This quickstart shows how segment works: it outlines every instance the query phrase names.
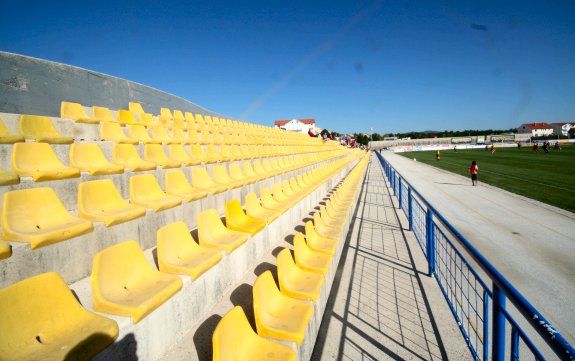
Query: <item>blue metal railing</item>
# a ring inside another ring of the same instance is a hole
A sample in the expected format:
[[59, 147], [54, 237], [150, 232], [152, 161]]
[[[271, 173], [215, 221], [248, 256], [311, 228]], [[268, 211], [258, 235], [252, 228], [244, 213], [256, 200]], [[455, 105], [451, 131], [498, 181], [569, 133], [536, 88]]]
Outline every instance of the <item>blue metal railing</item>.
[[[413, 231], [420, 246], [428, 260], [429, 275], [435, 277], [475, 359], [486, 361], [502, 361], [506, 358], [513, 360], [524, 359], [523, 354], [527, 353], [532, 360], [545, 360], [543, 353], [530, 337], [538, 337], [538, 344], [545, 342], [560, 360], [575, 360], [575, 350], [555, 329], [477, 250], [384, 159], [380, 152], [375, 152], [383, 166], [385, 174], [395, 195], [399, 201], [399, 206], [409, 219], [409, 229]], [[527, 332], [523, 329], [530, 324], [534, 332]], [[512, 308], [506, 306], [509, 299]], [[509, 325], [511, 332], [506, 332]], [[489, 280], [491, 288], [487, 285]]]

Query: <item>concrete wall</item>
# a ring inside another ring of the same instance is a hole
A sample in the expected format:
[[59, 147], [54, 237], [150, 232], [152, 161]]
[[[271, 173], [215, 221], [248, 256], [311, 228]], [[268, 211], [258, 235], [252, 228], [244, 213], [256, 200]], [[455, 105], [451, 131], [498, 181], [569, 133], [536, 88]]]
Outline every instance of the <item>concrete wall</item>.
[[99, 105], [113, 110], [128, 109], [128, 102], [139, 102], [147, 113], [159, 114], [161, 107], [197, 113], [219, 115], [177, 96], [137, 83], [88, 70], [68, 65], [0, 51], [0, 112], [54, 116], [60, 116], [60, 101], [76, 102], [86, 106]]

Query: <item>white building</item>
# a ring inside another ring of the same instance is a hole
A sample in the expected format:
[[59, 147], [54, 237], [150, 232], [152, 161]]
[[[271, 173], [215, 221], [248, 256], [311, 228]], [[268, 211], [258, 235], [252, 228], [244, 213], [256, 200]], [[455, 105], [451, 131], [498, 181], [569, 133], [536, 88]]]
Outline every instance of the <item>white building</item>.
[[315, 119], [294, 119], [290, 120], [278, 120], [274, 122], [275, 127], [286, 130], [295, 132], [308, 133], [309, 130], [312, 129], [312, 132], [315, 128]]
[[547, 136], [552, 135], [554, 130], [550, 124], [546, 123], [525, 123], [517, 128], [517, 133], [526, 133], [531, 134], [532, 137]]
[[563, 122], [559, 122], [555, 123], [552, 123], [551, 126], [553, 127], [555, 135], [568, 136], [569, 132], [570, 129], [575, 128], [575, 123]]

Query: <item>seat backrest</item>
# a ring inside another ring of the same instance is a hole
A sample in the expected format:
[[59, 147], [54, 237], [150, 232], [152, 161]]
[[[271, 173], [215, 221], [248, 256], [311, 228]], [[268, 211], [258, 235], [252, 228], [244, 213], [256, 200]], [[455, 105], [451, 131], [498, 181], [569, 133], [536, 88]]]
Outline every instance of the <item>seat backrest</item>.
[[231, 179], [224, 165], [217, 165], [212, 168], [212, 171], [213, 179], [216, 183], [227, 184], [233, 182], [233, 179]]
[[14, 136], [6, 127], [2, 119], [0, 117], [0, 143], [2, 143], [1, 140], [3, 138], [9, 137], [13, 137]]
[[167, 108], [161, 108], [160, 111], [160, 117], [161, 117], [165, 120], [171, 120], [173, 119], [172, 112]]
[[146, 144], [144, 148], [144, 159], [155, 162], [162, 162], [169, 161], [169, 159], [164, 151], [163, 146], [160, 144]]
[[182, 170], [178, 170], [174, 171], [167, 171], [165, 174], [165, 184], [167, 193], [178, 193], [176, 194], [187, 193], [193, 191], [193, 189], [187, 178]]
[[78, 103], [62, 101], [61, 104], [61, 118], [71, 119], [75, 120], [83, 118], [89, 118], [81, 104]]
[[61, 224], [61, 220], [71, 217], [52, 188], [48, 187], [38, 187], [11, 191], [4, 193], [2, 217], [3, 231], [9, 229], [20, 232], [28, 232], [52, 227], [52, 226]]
[[92, 112], [93, 118], [97, 119], [104, 122], [116, 122], [116, 120], [109, 109], [105, 107], [96, 106], [92, 106]]
[[241, 204], [239, 200], [232, 200], [228, 202], [227, 202], [224, 207], [226, 220], [233, 219], [237, 221], [242, 222], [246, 219], [246, 215], [243, 210]]
[[203, 211], [198, 214], [198, 222], [197, 226], [198, 232], [198, 237], [201, 243], [203, 239], [209, 239], [211, 234], [216, 234], [226, 232], [228, 231], [220, 219], [219, 215], [215, 209], [211, 208]]
[[143, 113], [139, 114], [139, 123], [145, 126], [150, 126], [150, 127], [155, 125], [155, 121], [153, 115], [149, 113]]
[[141, 104], [136, 102], [129, 102], [129, 111], [135, 114], [140, 114], [145, 113]]
[[245, 350], [246, 346], [253, 344], [248, 341], [252, 338], [259, 337], [252, 328], [241, 306], [236, 306], [223, 317], [219, 322], [212, 336], [213, 350], [213, 361], [221, 361], [238, 359], [239, 356], [246, 356], [246, 351], [258, 351], [256, 350]]
[[117, 189], [114, 183], [111, 179], [103, 179], [99, 180], [82, 182], [78, 185], [78, 203], [79, 213], [86, 213], [97, 212], [103, 209], [108, 209], [121, 208], [115, 206], [123, 206], [127, 204]]
[[183, 143], [187, 141], [186, 136], [183, 129], [180, 127], [174, 126], [172, 130], [172, 140], [177, 143]]
[[118, 122], [122, 124], [133, 125], [131, 124], [136, 124], [138, 123], [134, 115], [131, 111], [122, 109], [118, 111]]
[[243, 179], [247, 178], [246, 177], [240, 168], [239, 164], [237, 163], [233, 163], [229, 165], [229, 173], [231, 177], [231, 178], [239, 180]]
[[134, 199], [133, 195], [143, 195], [147, 198], [158, 197], [165, 197], [165, 194], [158, 183], [157, 180], [153, 174], [144, 174], [140, 175], [135, 175], [130, 177], [130, 198]]
[[190, 250], [194, 248], [197, 244], [193, 238], [185, 223], [181, 221], [171, 223], [158, 229], [157, 233], [158, 257], [163, 257], [169, 263], [174, 263], [178, 261], [180, 255], [185, 255]]
[[110, 165], [97, 143], [72, 143], [70, 149], [70, 165], [84, 171], [92, 167], [105, 166]]
[[28, 115], [21, 115], [19, 122], [19, 129], [21, 134], [27, 139], [35, 139], [40, 136], [45, 137], [61, 137], [62, 135], [58, 133], [53, 124], [50, 118], [46, 116]]
[[131, 124], [129, 128], [129, 137], [132, 138], [137, 139], [142, 142], [143, 142], [147, 141], [152, 139], [151, 138], [145, 126], [140, 124]]
[[154, 125], [152, 129], [152, 138], [158, 140], [160, 140], [165, 143], [169, 142], [171, 139], [170, 135], [168, 132], [167, 128], [161, 125]]
[[206, 159], [206, 155], [203, 150], [199, 144], [191, 144], [190, 147], [190, 154], [193, 158], [205, 160]]
[[58, 169], [66, 167], [58, 158], [52, 148], [48, 143], [15, 143], [12, 147], [12, 167], [17, 173], [22, 174], [31, 171], [42, 171]]
[[131, 144], [115, 144], [113, 150], [113, 156], [114, 162], [119, 164], [126, 165], [140, 163], [144, 160], [140, 156], [135, 146]]
[[191, 172], [192, 176], [192, 184], [197, 187], [202, 188], [210, 187], [211, 186], [213, 182], [208, 173], [205, 167], [194, 167], [196, 168], [192, 168]]
[[266, 310], [270, 307], [278, 306], [275, 302], [280, 292], [276, 284], [271, 271], [267, 270], [260, 275], [255, 281], [253, 285], [253, 299], [254, 315], [256, 319], [256, 325], [262, 321], [258, 322], [258, 318], [263, 315], [267, 314]]
[[249, 161], [247, 161], [242, 163], [242, 170], [244, 174], [251, 177], [256, 176], [257, 176], [254, 171]]
[[261, 209], [262, 208], [259, 200], [256, 194], [252, 192], [248, 193], [245, 197], [245, 206], [247, 211], [248, 209], [248, 213], [250, 213], [250, 209], [256, 211]]
[[119, 123], [113, 122], [102, 122], [100, 125], [100, 138], [103, 140], [113, 140], [126, 139], [127, 137], [124, 131]]

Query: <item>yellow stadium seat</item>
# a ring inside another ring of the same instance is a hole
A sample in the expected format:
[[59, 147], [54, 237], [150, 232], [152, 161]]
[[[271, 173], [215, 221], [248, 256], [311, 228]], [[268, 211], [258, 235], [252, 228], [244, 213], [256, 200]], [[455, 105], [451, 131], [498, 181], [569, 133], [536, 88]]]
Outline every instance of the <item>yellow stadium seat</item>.
[[141, 124], [147, 127], [152, 127], [156, 125], [156, 123], [152, 114], [147, 113], [143, 113], [139, 115], [139, 124]]
[[228, 186], [215, 183], [210, 177], [207, 172], [207, 170], [203, 167], [196, 167], [191, 169], [192, 183], [193, 187], [205, 190], [212, 194], [216, 194], [221, 193], [228, 190]]
[[25, 138], [22, 135], [18, 134], [16, 135], [11, 133], [6, 127], [1, 118], [0, 119], [0, 144], [12, 144], [18, 142], [23, 142]]
[[264, 169], [268, 174], [272, 175], [276, 175], [282, 172], [273, 167], [268, 159], [264, 159], [262, 162], [262, 165]]
[[208, 144], [206, 147], [206, 155], [207, 163], [216, 163], [220, 161], [222, 161], [220, 154], [216, 146], [212, 144]]
[[211, 144], [212, 137], [210, 132], [207, 130], [201, 130], [200, 133], [200, 144], [204, 145]]
[[302, 269], [296, 266], [289, 249], [285, 248], [277, 255], [277, 265], [278, 279], [281, 291], [284, 295], [295, 298], [311, 300], [315, 303], [318, 299], [324, 279], [323, 275], [320, 273]]
[[141, 158], [139, 154], [134, 145], [130, 144], [115, 144], [113, 148], [113, 162], [125, 168], [127, 168], [134, 172], [148, 170], [152, 170], [156, 169], [156, 163], [146, 161]]
[[155, 212], [157, 212], [180, 205], [182, 201], [181, 197], [167, 195], [163, 192], [154, 175], [152, 174], [144, 174], [130, 177], [130, 201], [135, 204], [154, 209]]
[[107, 160], [97, 143], [73, 143], [70, 148], [70, 165], [75, 168], [79, 169], [81, 171], [87, 172], [91, 175], [97, 175], [118, 174], [123, 173], [124, 169], [123, 166], [111, 163]]
[[88, 360], [114, 342], [119, 333], [118, 326], [115, 321], [95, 314], [82, 307], [61, 277], [56, 272], [49, 272], [25, 279], [0, 290], [0, 336], [0, 354], [2, 360]]
[[213, 352], [213, 361], [227, 361], [231, 360], [244, 361], [260, 360], [289, 361], [296, 361], [296, 353], [289, 347], [269, 340], [256, 334], [251, 327], [241, 306], [236, 306], [223, 317], [219, 322], [212, 336]]
[[245, 144], [241, 144], [240, 146], [240, 150], [242, 154], [243, 154], [245, 159], [250, 159], [254, 158], [254, 157], [248, 146]]
[[131, 317], [133, 323], [137, 323], [146, 316], [152, 312], [176, 293], [182, 288], [182, 280], [176, 275], [165, 274], [158, 271], [149, 264], [136, 241], [129, 240], [105, 249], [94, 256], [91, 278], [93, 303], [95, 311], [118, 315]]
[[342, 232], [345, 224], [347, 220], [347, 216], [345, 213], [341, 212], [336, 213], [332, 212], [333, 217], [324, 205], [320, 205], [320, 214], [321, 218], [326, 225], [330, 227], [335, 228]]
[[19, 177], [16, 173], [8, 171], [2, 168], [0, 168], [0, 186], [10, 185], [17, 184], [21, 181]]
[[149, 134], [145, 126], [140, 124], [132, 124], [129, 128], [129, 137], [133, 139], [137, 139], [140, 142], [146, 144], [154, 144], [161, 143], [161, 141], [156, 139], [152, 139]]
[[75, 122], [84, 123], [97, 124], [100, 120], [96, 118], [88, 116], [85, 111], [82, 105], [78, 103], [62, 101], [61, 104], [61, 118], [70, 119], [74, 120]]
[[11, 256], [12, 252], [11, 253], [11, 248], [9, 242], [8, 242], [1, 240], [0, 241], [0, 260], [5, 259]]
[[73, 142], [73, 138], [61, 135], [55, 128], [50, 118], [45, 116], [25, 115], [21, 115], [19, 122], [19, 132], [27, 139], [35, 140], [37, 142], [42, 142], [54, 144], [69, 144]]
[[118, 110], [118, 122], [122, 125], [127, 125], [138, 124], [138, 122], [136, 118], [132, 112], [128, 110]]
[[69, 239], [93, 231], [92, 222], [69, 215], [52, 188], [46, 187], [40, 188], [31, 188], [6, 192], [3, 197], [2, 228], [4, 240], [29, 243], [32, 249], [38, 248]]
[[281, 187], [283, 192], [286, 196], [291, 197], [297, 199], [301, 199], [303, 195], [302, 194], [295, 191], [293, 189], [289, 182], [289, 180], [285, 179], [287, 180], [282, 181]]
[[289, 197], [283, 193], [283, 191], [280, 184], [276, 183], [272, 185], [272, 190], [274, 199], [278, 201], [280, 203], [285, 204], [292, 205], [297, 202], [298, 199], [295, 197]]
[[266, 220], [268, 224], [272, 222], [280, 216], [281, 212], [268, 209], [262, 207], [258, 198], [255, 193], [248, 193], [245, 197], [245, 202], [246, 212], [248, 216], [254, 217]]
[[219, 250], [198, 245], [190, 233], [185, 223], [180, 221], [180, 222], [171, 223], [157, 230], [157, 251], [159, 268], [161, 272], [185, 275], [191, 276], [192, 280], [196, 280], [200, 276], [220, 261], [223, 256]]
[[105, 107], [96, 106], [92, 106], [92, 112], [93, 118], [98, 119], [99, 122], [117, 122], [116, 120], [109, 109]]
[[201, 245], [224, 250], [229, 254], [248, 240], [249, 235], [238, 231], [234, 231], [225, 227], [215, 209], [208, 209], [198, 214], [198, 237]]
[[187, 144], [200, 144], [200, 138], [196, 130], [194, 129], [190, 129], [190, 127], [188, 127], [187, 142]]
[[176, 168], [182, 166], [180, 161], [168, 158], [161, 144], [146, 144], [144, 148], [144, 160], [154, 163], [163, 168]]
[[172, 138], [169, 133], [167, 128], [161, 125], [156, 125], [152, 127], [152, 139], [153, 139], [159, 143], [166, 144], [180, 143], [176, 140], [172, 139]]
[[140, 217], [145, 216], [146, 212], [145, 208], [138, 205], [128, 203], [122, 197], [111, 179], [98, 180], [80, 183], [78, 187], [78, 216], [93, 221], [104, 222], [106, 227], [125, 222]]
[[186, 151], [182, 144], [169, 144], [169, 155], [170, 159], [176, 160], [180, 162], [185, 166], [197, 165], [201, 164], [201, 160], [195, 159], [190, 156]]
[[323, 252], [332, 255], [334, 255], [338, 245], [338, 241], [334, 239], [323, 236], [317, 233], [317, 232], [312, 221], [307, 221], [305, 225], [305, 236], [308, 246], [314, 250], [319, 252]]
[[286, 296], [279, 291], [272, 275], [269, 270], [261, 274], [254, 283], [253, 288], [253, 302], [255, 321], [259, 336], [276, 338], [281, 340], [295, 342], [299, 347], [304, 339], [308, 323], [313, 313], [313, 305], [307, 301], [296, 299]]
[[335, 228], [326, 224], [318, 211], [313, 214], [313, 221], [316, 231], [320, 236], [338, 240], [341, 235], [341, 231], [339, 228]]
[[283, 213], [289, 209], [290, 205], [278, 202], [276, 199], [274, 199], [268, 187], [265, 187], [260, 190], [260, 195], [261, 203], [264, 208]]
[[229, 165], [229, 174], [231, 178], [235, 181], [241, 181], [244, 185], [253, 183], [257, 180], [255, 178], [247, 177], [242, 171], [239, 164], [237, 163], [233, 163]]
[[212, 134], [211, 144], [218, 145], [224, 144], [223, 143], [223, 136], [221, 132], [217, 131]]
[[221, 161], [229, 161], [236, 160], [234, 156], [227, 145], [221, 145], [220, 148], [220, 157]]
[[203, 163], [210, 163], [205, 153], [202, 148], [199, 144], [191, 144], [190, 147], [190, 157], [197, 160], [201, 161]]
[[184, 173], [180, 170], [166, 172], [165, 175], [166, 193], [170, 195], [176, 196], [182, 198], [187, 202], [188, 202], [207, 197], [208, 192], [204, 190], [192, 187], [188, 181]]
[[17, 143], [12, 146], [12, 153], [11, 157], [12, 165], [12, 169], [21, 177], [31, 177], [35, 181], [41, 181], [62, 179], [69, 178], [75, 178], [80, 176], [80, 172], [77, 168], [68, 167], [62, 164], [48, 143]]
[[106, 141], [113, 141], [117, 143], [126, 144], [138, 144], [138, 140], [127, 137], [122, 128], [120, 124], [113, 122], [102, 122], [100, 125], [100, 139]]
[[302, 268], [302, 269], [321, 273], [325, 275], [327, 273], [333, 257], [326, 253], [314, 251], [307, 245], [302, 233], [297, 232], [293, 239], [295, 260], [298, 267]]
[[262, 164], [259, 159], [255, 159], [253, 163], [253, 169], [257, 176], [258, 175], [260, 177], [265, 177], [261, 179], [264, 179], [268, 177], [274, 176], [274, 174], [271, 174], [264, 169]]
[[253, 236], [266, 227], [266, 220], [259, 218], [247, 215], [242, 208], [240, 201], [236, 200], [231, 200], [225, 204], [225, 215], [227, 228], [241, 232], [248, 233]]
[[241, 160], [245, 159], [245, 157], [240, 150], [238, 146], [239, 145], [233, 144], [230, 147], [230, 151], [233, 156], [235, 160]]
[[129, 102], [129, 108], [128, 106], [129, 111], [135, 114], [141, 114], [145, 113], [141, 104], [136, 102]]
[[172, 112], [167, 108], [161, 108], [160, 110], [160, 114], [159, 116], [163, 118], [169, 120], [167, 121], [171, 121], [173, 118]]
[[242, 163], [242, 171], [246, 176], [256, 180], [257, 181], [267, 178], [267, 175], [260, 175], [256, 174], [252, 167], [250, 162], [248, 161], [247, 161]]
[[213, 180], [214, 182], [219, 184], [228, 186], [230, 189], [234, 188], [238, 188], [244, 185], [244, 181], [237, 181], [232, 179], [229, 175], [224, 165], [217, 165], [212, 168]]
[[186, 128], [187, 130], [187, 125], [185, 124], [185, 120], [186, 121], [184, 116], [180, 110], [174, 110], [173, 115], [173, 125], [174, 127], [178, 127], [185, 130]]

